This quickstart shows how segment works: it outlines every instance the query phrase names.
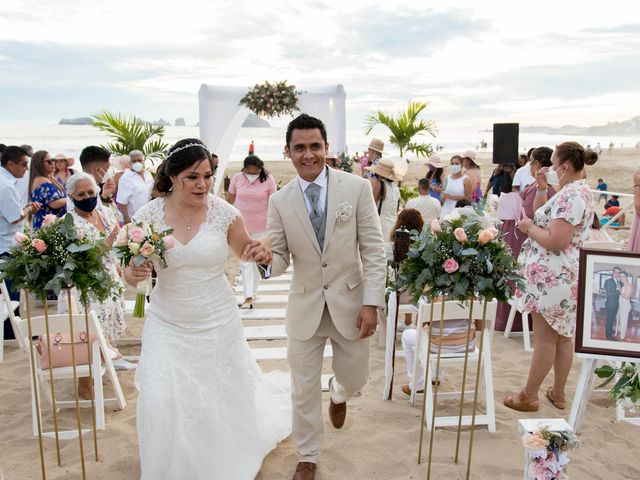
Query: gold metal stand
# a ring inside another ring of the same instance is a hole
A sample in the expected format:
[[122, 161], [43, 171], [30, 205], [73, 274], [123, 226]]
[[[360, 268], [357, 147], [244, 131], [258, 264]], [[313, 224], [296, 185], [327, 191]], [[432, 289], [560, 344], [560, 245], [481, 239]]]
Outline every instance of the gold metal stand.
[[30, 311], [29, 292], [25, 291], [27, 317], [28, 333], [29, 336], [28, 341], [30, 349], [30, 359], [32, 379], [32, 384], [34, 393], [36, 421], [37, 425], [39, 449], [41, 465], [42, 479], [46, 480], [46, 475], [44, 458], [44, 454], [42, 430], [39, 399], [39, 393], [37, 389], [37, 383], [35, 365], [36, 360], [34, 356], [34, 352], [31, 316]]
[[[429, 372], [430, 362], [432, 339], [433, 328], [434, 307], [435, 307], [433, 298], [431, 298], [430, 316], [429, 323], [429, 332], [427, 350], [427, 355], [425, 365], [425, 370], [424, 374], [425, 382], [428, 377], [427, 373]], [[422, 407], [420, 436], [418, 458], [418, 465], [422, 464], [422, 452], [424, 432], [424, 426], [426, 410], [426, 386], [425, 388], [424, 399]], [[417, 329], [417, 334], [420, 335], [420, 332], [423, 327], [422, 325], [416, 325]], [[415, 353], [419, 358], [420, 351]], [[414, 388], [416, 388], [415, 383], [415, 374], [414, 377]]]
[[484, 339], [484, 331], [486, 327], [486, 315], [488, 302], [485, 297], [483, 308], [482, 322], [480, 332], [478, 360], [477, 365], [474, 396], [472, 411], [471, 432], [470, 430], [469, 450], [467, 464], [466, 480], [470, 480], [472, 454], [477, 406], [479, 384], [480, 378]]
[[[95, 400], [95, 395], [91, 394], [91, 406], [92, 422], [94, 446], [95, 457], [95, 461], [99, 462], [98, 451], [96, 419]], [[91, 355], [92, 349], [92, 344], [88, 341], [87, 344], [89, 362], [88, 360], [89, 379], [92, 391], [95, 392], [93, 389], [94, 385], [92, 368], [93, 364]], [[89, 333], [88, 304], [85, 300], [83, 303], [85, 322], [85, 327], [88, 339], [90, 338]], [[70, 291], [69, 293], [69, 299], [70, 297]]]
[[467, 374], [469, 353], [469, 344], [471, 332], [471, 327], [473, 320], [473, 313], [474, 301], [473, 297], [470, 301], [469, 315], [468, 320], [465, 352], [463, 370], [460, 401], [458, 424], [457, 432], [455, 456], [455, 463], [458, 463], [459, 455], [460, 440], [462, 425], [463, 411], [465, 398], [465, 394]]
[[59, 430], [57, 418], [57, 407], [55, 393], [52, 362], [51, 347], [51, 338], [49, 324], [48, 306], [46, 292], [42, 292], [42, 300], [44, 307], [45, 328], [47, 340], [46, 344], [47, 352], [50, 364], [48, 369], [49, 373], [49, 379], [51, 395], [53, 416], [55, 435], [56, 450], [58, 466], [62, 466], [59, 439]]
[[[82, 426], [80, 416], [80, 409], [78, 389], [78, 381], [76, 365], [75, 347], [74, 336], [73, 318], [71, 297], [71, 293], [68, 289], [67, 293], [68, 301], [68, 307], [69, 325], [71, 341], [72, 367], [74, 386], [77, 425], [82, 473], [83, 480], [86, 480], [86, 474], [84, 458], [84, 452], [82, 434]], [[87, 329], [87, 339], [89, 333]], [[92, 390], [90, 395], [93, 395]]]

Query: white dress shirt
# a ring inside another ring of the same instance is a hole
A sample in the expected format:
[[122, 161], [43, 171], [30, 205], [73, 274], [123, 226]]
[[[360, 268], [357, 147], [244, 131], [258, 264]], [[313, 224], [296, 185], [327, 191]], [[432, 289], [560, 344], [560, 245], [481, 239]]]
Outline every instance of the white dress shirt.
[[297, 179], [301, 188], [308, 214], [310, 214], [312, 209], [310, 200], [305, 193], [307, 187], [313, 182], [321, 188], [320, 195], [318, 201], [318, 208], [320, 212], [325, 212], [326, 201], [328, 188], [328, 167], [325, 167], [322, 172], [311, 182], [306, 181], [298, 175]]
[[419, 197], [411, 199], [405, 204], [405, 209], [415, 209], [419, 211], [425, 224], [430, 223], [431, 221], [440, 217], [441, 209], [441, 205], [439, 201], [427, 194], [428, 195], [420, 195]]
[[535, 182], [535, 178], [531, 175], [531, 162], [527, 162], [523, 167], [519, 168], [516, 172], [512, 183], [512, 187], [519, 187], [520, 191], [523, 191], [526, 187]]
[[127, 170], [120, 179], [118, 186], [116, 202], [127, 206], [127, 215], [131, 218], [138, 209], [150, 201], [150, 196], [154, 181], [152, 176], [146, 171], [144, 171], [144, 179], [137, 173]]
[[24, 206], [21, 201], [16, 187], [17, 179], [7, 170], [3, 167], [0, 167], [0, 253], [5, 253], [15, 245], [14, 234], [22, 229], [22, 222], [18, 222], [22, 214], [22, 210]]

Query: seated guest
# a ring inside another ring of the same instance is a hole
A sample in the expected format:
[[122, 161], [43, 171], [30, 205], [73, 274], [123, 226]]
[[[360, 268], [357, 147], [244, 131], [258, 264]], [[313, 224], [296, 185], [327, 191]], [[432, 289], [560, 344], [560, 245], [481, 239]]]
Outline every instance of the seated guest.
[[431, 221], [440, 217], [441, 207], [440, 202], [430, 195], [430, 182], [426, 177], [419, 180], [418, 185], [419, 197], [408, 200], [405, 206], [405, 209], [415, 209], [420, 212], [424, 223], [430, 223]]
[[151, 197], [151, 192], [154, 182], [153, 177], [145, 169], [144, 163], [145, 161], [143, 153], [137, 149], [129, 153], [131, 165], [131, 170], [125, 172], [119, 180], [116, 201], [122, 213], [125, 224], [130, 222], [132, 217], [138, 209], [150, 201]]
[[[70, 177], [67, 182], [68, 193], [74, 205], [69, 212], [73, 215], [76, 226], [83, 229], [86, 237], [94, 241], [102, 241], [107, 248], [103, 258], [104, 267], [114, 281], [124, 288], [119, 273], [119, 265], [116, 256], [111, 248], [120, 230], [118, 223], [112, 212], [108, 207], [98, 204], [98, 187], [93, 176], [83, 172], [78, 172]], [[100, 303], [95, 302], [90, 300], [90, 308], [96, 312], [98, 319], [111, 350], [114, 366], [121, 371], [135, 367], [126, 361], [114, 346], [115, 340], [123, 335], [125, 330], [125, 305], [124, 296], [120, 295], [115, 299], [111, 297]], [[81, 383], [82, 389], [81, 393], [86, 394], [90, 387]]]
[[605, 206], [605, 210], [609, 208], [610, 207], [620, 207], [619, 196], [617, 195], [612, 195], [611, 199], [606, 202]]
[[66, 182], [70, 176], [75, 173], [72, 167], [75, 161], [73, 158], [68, 158], [62, 154], [57, 154], [54, 160], [55, 164], [55, 170], [54, 177], [61, 185], [65, 186]]
[[32, 225], [34, 230], [38, 230], [42, 225], [43, 220], [45, 216], [51, 214], [61, 217], [66, 214], [67, 199], [65, 190], [63, 185], [58, 182], [54, 177], [55, 165], [48, 152], [41, 150], [34, 153], [31, 159], [29, 185], [30, 201], [39, 203], [43, 206], [33, 216], [33, 221]]
[[[610, 223], [612, 219], [622, 211], [621, 207], [617, 206], [609, 206], [605, 211], [603, 218], [603, 223]], [[625, 220], [625, 216], [626, 215], [622, 214], [615, 219], [611, 225], [617, 227], [624, 226]]]

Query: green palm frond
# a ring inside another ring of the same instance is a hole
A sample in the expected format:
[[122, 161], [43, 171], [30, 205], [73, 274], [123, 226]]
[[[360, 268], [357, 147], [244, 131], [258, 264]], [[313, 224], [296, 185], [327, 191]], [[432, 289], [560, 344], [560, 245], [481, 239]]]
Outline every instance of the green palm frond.
[[163, 141], [165, 130], [164, 125], [157, 125], [146, 122], [134, 115], [126, 116], [119, 113], [115, 114], [105, 110], [93, 116], [93, 126], [106, 133], [113, 141], [105, 146], [110, 151], [119, 155], [126, 155], [133, 150], [140, 150], [151, 160], [157, 159], [163, 157], [163, 152], [168, 149], [169, 145]]
[[399, 148], [401, 157], [405, 152], [410, 151], [414, 153], [418, 156], [422, 155], [426, 156], [432, 154], [432, 149], [431, 144], [418, 144], [413, 142], [413, 138], [419, 135], [429, 134], [434, 138], [437, 133], [437, 128], [435, 122], [418, 118], [421, 113], [427, 108], [430, 102], [411, 101], [405, 111], [399, 112], [397, 116], [393, 116], [381, 111], [377, 111], [370, 114], [365, 118], [365, 134], [369, 134], [375, 126], [380, 125], [387, 127], [390, 131], [389, 141]]

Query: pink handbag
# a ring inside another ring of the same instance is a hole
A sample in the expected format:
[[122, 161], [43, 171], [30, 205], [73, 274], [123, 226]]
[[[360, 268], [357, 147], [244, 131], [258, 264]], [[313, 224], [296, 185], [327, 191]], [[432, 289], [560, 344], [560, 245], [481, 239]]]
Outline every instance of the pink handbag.
[[498, 220], [514, 220], [516, 221], [521, 219], [523, 214], [523, 201], [520, 193], [516, 192], [506, 193], [501, 195], [500, 194], [497, 211]]
[[73, 343], [71, 340], [71, 336], [69, 332], [61, 333], [59, 332], [52, 335], [50, 340], [51, 360], [49, 357], [49, 352], [47, 346], [48, 337], [44, 334], [35, 346], [39, 354], [40, 369], [48, 369], [50, 365], [54, 368], [73, 366], [71, 348], [74, 343], [76, 365], [87, 365], [90, 361], [90, 357], [87, 344], [92, 345], [96, 338], [95, 334], [88, 335], [83, 331], [78, 332], [74, 332]]

